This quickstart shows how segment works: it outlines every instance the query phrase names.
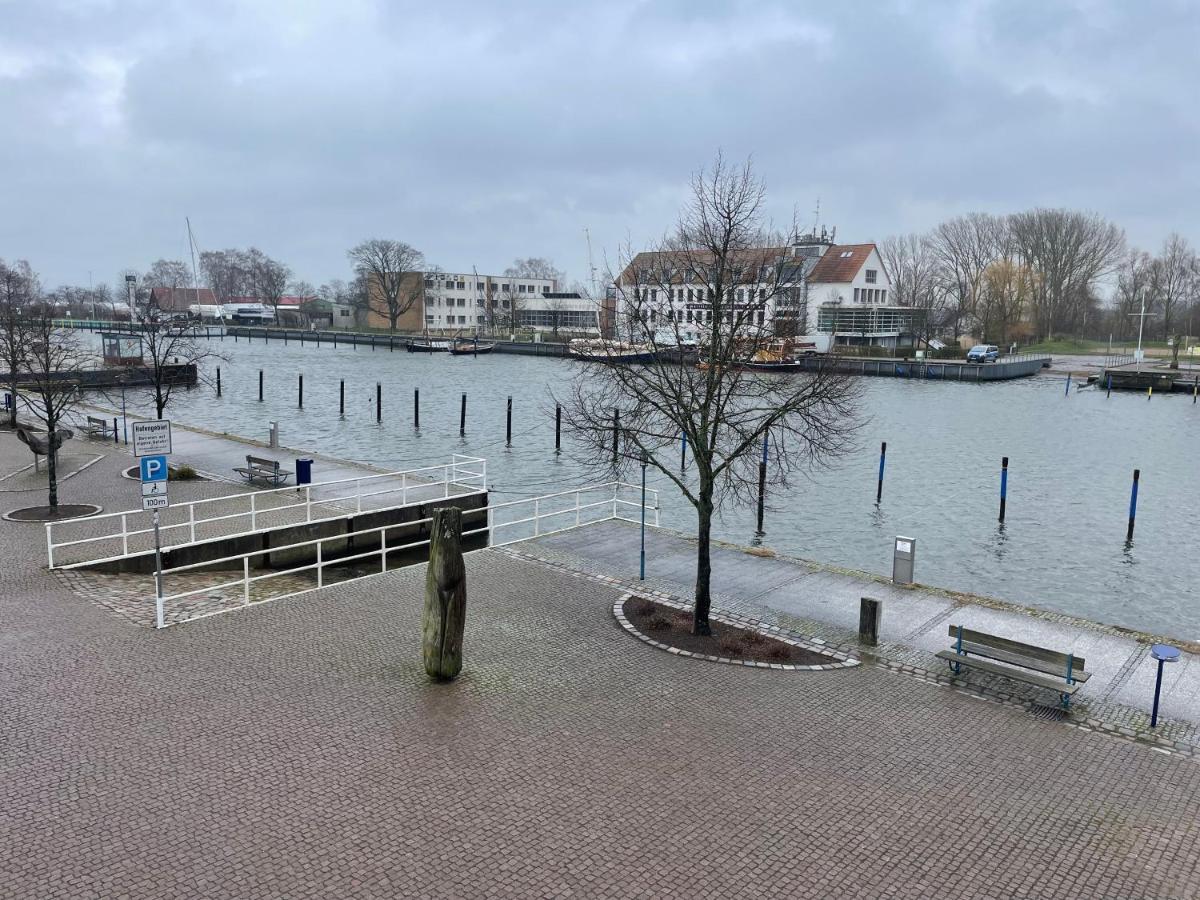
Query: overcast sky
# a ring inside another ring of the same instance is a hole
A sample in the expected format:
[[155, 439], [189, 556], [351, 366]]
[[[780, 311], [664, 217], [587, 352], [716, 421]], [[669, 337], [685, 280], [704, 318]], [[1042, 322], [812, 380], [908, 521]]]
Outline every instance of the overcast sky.
[[257, 245], [314, 283], [349, 275], [345, 249], [371, 235], [406, 240], [446, 270], [496, 272], [519, 256], [549, 256], [574, 279], [587, 279], [586, 226], [591, 232], [598, 267], [627, 239], [638, 245], [667, 229], [685, 195], [688, 176], [721, 149], [736, 159], [752, 154], [777, 222], [790, 222], [794, 207], [807, 222], [819, 196], [822, 220], [847, 241], [875, 240], [972, 210], [1003, 212], [1038, 205], [1080, 207], [1110, 216], [1139, 244], [1153, 249], [1172, 229], [1200, 239], [1199, 12], [1192, 0], [960, 0], [956, 2], [601, 2], [446, 0], [416, 4], [365, 0], [249, 2], [65, 2], [0, 0], [0, 258], [28, 258], [48, 284], [112, 281], [119, 270], [186, 255], [185, 215], [202, 250]]

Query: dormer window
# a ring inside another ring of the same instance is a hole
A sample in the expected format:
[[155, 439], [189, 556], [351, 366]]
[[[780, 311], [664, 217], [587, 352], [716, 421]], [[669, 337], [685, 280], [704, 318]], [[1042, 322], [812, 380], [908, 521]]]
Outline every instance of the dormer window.
[[853, 256], [853, 251], [848, 250], [846, 251], [842, 251], [839, 256], [844, 259], [849, 258]]
[[871, 284], [875, 284], [877, 280], [877, 270], [867, 269], [865, 272], [865, 279], [866, 283]]

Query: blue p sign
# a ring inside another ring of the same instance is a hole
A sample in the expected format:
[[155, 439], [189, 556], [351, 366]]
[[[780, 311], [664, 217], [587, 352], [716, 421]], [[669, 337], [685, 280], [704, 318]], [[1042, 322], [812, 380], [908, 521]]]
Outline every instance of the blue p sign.
[[166, 481], [168, 477], [167, 457], [163, 455], [140, 457], [140, 473], [142, 482]]

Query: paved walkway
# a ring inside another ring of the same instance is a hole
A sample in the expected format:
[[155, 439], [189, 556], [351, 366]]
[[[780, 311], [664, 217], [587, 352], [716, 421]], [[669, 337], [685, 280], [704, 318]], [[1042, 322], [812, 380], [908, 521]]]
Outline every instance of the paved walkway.
[[[758, 556], [733, 546], [720, 546], [714, 551], [712, 585], [716, 604], [841, 643], [856, 644], [860, 597], [871, 596], [884, 602], [879, 656], [944, 675], [949, 668], [933, 654], [950, 646], [949, 625], [957, 624], [1083, 657], [1092, 676], [1073, 701], [1078, 719], [1091, 719], [1132, 731], [1147, 732], [1157, 663], [1149, 656], [1150, 639], [1063, 615], [1023, 609], [977, 597], [920, 586], [905, 589], [873, 576], [790, 559]], [[614, 576], [634, 584], [638, 575], [637, 526], [611, 521], [581, 529], [563, 532], [519, 545], [524, 552], [563, 563], [570, 568]], [[1166, 719], [1155, 734], [1193, 745], [1200, 741], [1200, 655], [1184, 651], [1181, 661], [1166, 667], [1160, 716]], [[695, 581], [695, 544], [689, 537], [664, 529], [647, 529], [647, 576], [651, 586], [690, 599]], [[1057, 700], [1050, 692], [1019, 689], [1012, 681], [969, 675], [968, 681], [997, 687], [1004, 693], [1050, 705]]]
[[[877, 665], [815, 674], [754, 670], [681, 659], [641, 644], [615, 625], [610, 608], [621, 591], [610, 582], [492, 550], [469, 555], [465, 674], [452, 684], [430, 684], [419, 667], [422, 566], [160, 632], [130, 626], [75, 594], [40, 565], [40, 527], [0, 521], [5, 590], [0, 597], [0, 898], [135, 898], [598, 897], [779, 898], [1186, 897], [1200, 891], [1200, 766], [1193, 759], [1050, 721]], [[129, 458], [109, 455], [64, 485], [64, 500], [112, 503], [126, 487], [114, 476]], [[12, 436], [0, 433], [0, 468], [17, 458]], [[179, 487], [193, 497], [216, 488], [212, 483]]]

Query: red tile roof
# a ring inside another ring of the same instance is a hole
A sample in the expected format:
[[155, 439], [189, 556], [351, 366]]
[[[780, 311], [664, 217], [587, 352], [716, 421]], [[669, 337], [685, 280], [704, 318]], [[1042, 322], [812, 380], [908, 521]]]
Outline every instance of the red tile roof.
[[867, 260], [870, 254], [876, 248], [874, 243], [848, 245], [834, 245], [828, 248], [808, 277], [809, 283], [850, 283]]

